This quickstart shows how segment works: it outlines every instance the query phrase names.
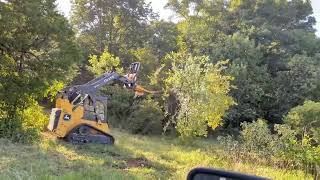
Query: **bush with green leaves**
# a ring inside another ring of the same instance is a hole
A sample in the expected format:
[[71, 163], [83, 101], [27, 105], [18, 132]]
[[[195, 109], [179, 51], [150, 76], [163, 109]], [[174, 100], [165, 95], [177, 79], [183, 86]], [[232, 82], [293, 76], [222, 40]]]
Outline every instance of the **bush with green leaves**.
[[294, 160], [296, 166], [301, 166], [311, 172], [315, 177], [319, 177], [320, 173], [320, 144], [319, 146], [320, 138], [319, 136], [320, 132], [320, 102], [306, 101], [303, 105], [292, 108], [285, 118], [285, 123], [291, 126], [295, 134], [298, 138], [294, 140], [287, 144], [286, 152], [282, 153], [282, 157], [288, 160]]
[[281, 167], [290, 168], [302, 169], [312, 174], [316, 177], [319, 176], [320, 170], [320, 145], [312, 145], [311, 140], [307, 135], [302, 139], [297, 138], [298, 133], [287, 124], [278, 124], [274, 126], [274, 133], [271, 132], [265, 120], [259, 119], [251, 123], [243, 123], [242, 126], [243, 130], [241, 131], [240, 136], [236, 139], [230, 136], [218, 137], [218, 142], [225, 150], [228, 156], [236, 157], [232, 160], [239, 161], [247, 161], [263, 163]]
[[273, 148], [274, 142], [276, 138], [270, 131], [267, 124], [264, 120], [260, 119], [258, 119], [258, 120], [251, 123], [242, 123], [242, 127], [243, 129], [241, 132], [241, 139], [243, 143], [243, 145], [248, 152], [258, 153], [263, 154], [265, 157], [274, 153]]
[[290, 142], [283, 144], [286, 147], [279, 151], [279, 152], [277, 157], [287, 165], [286, 168], [290, 168], [290, 166], [294, 168], [302, 169], [314, 175], [315, 179], [318, 179], [315, 177], [319, 177], [320, 173], [320, 147], [319, 145], [315, 146], [312, 145], [310, 139], [309, 139], [305, 137], [305, 138], [300, 141], [296, 139]]
[[134, 98], [134, 93], [129, 90], [123, 88], [119, 86], [110, 86], [103, 90], [104, 94], [108, 95], [108, 112], [107, 117], [111, 127], [115, 127], [127, 130], [135, 134], [161, 134], [163, 129], [162, 122], [164, 118], [164, 114], [161, 109], [160, 105], [155, 101], [149, 98], [145, 99], [142, 97]]
[[107, 117], [111, 127], [115, 127], [127, 130], [135, 134], [161, 134], [163, 129], [162, 122], [164, 118], [164, 114], [161, 109], [160, 105], [155, 101], [149, 98], [145, 99], [142, 97], [134, 98], [134, 93], [129, 90], [123, 88], [119, 86], [110, 86], [102, 90], [104, 94], [108, 95], [108, 112]]
[[301, 139], [310, 138], [317, 143], [320, 143], [320, 102], [306, 101], [303, 105], [295, 107], [292, 109], [290, 111], [284, 119], [285, 123], [290, 125], [296, 132], [296, 133], [300, 135]]
[[27, 103], [28, 107], [24, 109], [15, 109], [14, 112], [10, 112], [10, 110], [3, 114], [4, 110], [0, 115], [0, 137], [5, 137], [12, 140], [26, 143], [30, 143], [34, 142], [39, 139], [40, 133], [48, 122], [49, 117], [43, 113], [43, 109], [39, 106], [37, 102], [32, 99]]
[[222, 72], [224, 65], [228, 62], [224, 61], [214, 64], [210, 63], [209, 57], [203, 56], [198, 56], [194, 57], [184, 51], [179, 53], [175, 53], [169, 54], [166, 58], [167, 60], [172, 62], [172, 66], [165, 80], [165, 89], [167, 94], [175, 94], [179, 104], [177, 115], [177, 123], [176, 127], [181, 136], [185, 137], [198, 136], [206, 136], [208, 132], [207, 133], [208, 126], [213, 129], [221, 125], [223, 117], [230, 106], [234, 104], [233, 98], [227, 95], [230, 90], [230, 81], [232, 77], [223, 75]]
[[241, 124], [242, 130], [240, 133], [239, 137], [235, 138], [229, 135], [223, 137], [219, 136], [218, 140], [220, 143], [228, 153], [235, 157], [235, 161], [243, 161], [243, 160], [247, 161], [268, 162], [270, 161], [272, 156], [276, 154], [279, 150], [281, 142], [277, 141], [279, 140], [277, 134], [272, 134], [265, 120], [261, 119], [256, 120], [251, 123], [246, 122]]
[[138, 134], [146, 134], [159, 135], [163, 132], [162, 122], [164, 118], [164, 113], [161, 109], [161, 108], [157, 102], [149, 98], [142, 100], [136, 104], [132, 107], [132, 112], [129, 117], [127, 121], [127, 125], [126, 128], [133, 133]]

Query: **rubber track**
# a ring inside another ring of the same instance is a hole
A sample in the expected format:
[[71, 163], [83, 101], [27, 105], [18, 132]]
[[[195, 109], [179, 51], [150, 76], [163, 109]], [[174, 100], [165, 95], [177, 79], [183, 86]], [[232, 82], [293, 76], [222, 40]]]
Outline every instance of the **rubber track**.
[[[89, 143], [100, 144], [104, 144], [113, 145], [114, 143], [114, 138], [110, 135], [102, 132], [90, 126], [83, 124], [76, 127], [72, 130], [70, 132], [66, 137], [66, 141], [70, 142], [73, 144], [85, 144]], [[86, 135], [88, 136], [80, 135], [78, 129], [79, 131], [80, 126], [86, 126], [99, 132], [101, 134], [96, 135], [92, 134]]]

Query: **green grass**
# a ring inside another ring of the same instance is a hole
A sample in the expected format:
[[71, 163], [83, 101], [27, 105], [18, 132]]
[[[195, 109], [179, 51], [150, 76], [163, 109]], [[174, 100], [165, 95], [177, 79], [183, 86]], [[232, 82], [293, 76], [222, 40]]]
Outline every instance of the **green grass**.
[[12, 143], [4, 139], [0, 139], [0, 179], [72, 179], [76, 180], [81, 179], [185, 179], [188, 172], [195, 167], [209, 167], [220, 168], [277, 179], [310, 179], [312, 178], [300, 171], [292, 171], [257, 165], [258, 164], [232, 163], [229, 159], [225, 159], [218, 155], [223, 153], [214, 142], [202, 140], [193, 141], [192, 145], [186, 143], [177, 139], [170, 139], [162, 137], [150, 137], [133, 135], [117, 130], [113, 130], [113, 134], [116, 139], [116, 144], [112, 146], [95, 145], [75, 146], [55, 138], [50, 134], [44, 133], [43, 138], [38, 144], [32, 145], [27, 145]]

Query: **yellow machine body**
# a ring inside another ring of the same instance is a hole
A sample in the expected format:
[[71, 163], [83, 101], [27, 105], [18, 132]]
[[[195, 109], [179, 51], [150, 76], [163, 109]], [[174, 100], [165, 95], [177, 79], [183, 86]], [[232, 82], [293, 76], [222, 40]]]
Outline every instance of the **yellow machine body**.
[[[63, 138], [67, 136], [72, 130], [80, 125], [87, 125], [98, 131], [108, 135], [110, 130], [108, 125], [106, 122], [83, 119], [84, 115], [84, 110], [83, 106], [80, 106], [73, 110], [73, 106], [69, 101], [68, 99], [57, 98], [56, 101], [56, 109], [62, 110], [59, 116], [58, 122], [50, 122], [49, 125], [52, 124], [56, 123], [55, 128], [51, 131], [53, 132], [59, 137]], [[49, 121], [58, 121], [54, 118], [56, 117], [51, 117]], [[66, 121], [65, 116], [65, 115], [69, 115], [67, 116], [71, 118], [67, 120]], [[53, 113], [51, 116], [55, 116]], [[90, 132], [93, 134], [96, 132]], [[51, 128], [47, 127], [49, 128], [47, 129], [53, 129]]]

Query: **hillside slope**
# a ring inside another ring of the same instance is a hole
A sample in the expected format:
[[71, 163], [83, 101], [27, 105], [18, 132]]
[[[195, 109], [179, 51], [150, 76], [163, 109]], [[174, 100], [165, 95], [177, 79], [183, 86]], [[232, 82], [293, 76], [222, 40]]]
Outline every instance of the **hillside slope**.
[[289, 171], [277, 169], [270, 167], [265, 167], [252, 164], [231, 163], [228, 159], [222, 159], [219, 155], [222, 151], [212, 142], [198, 140], [191, 145], [188, 145], [176, 139], [172, 139], [156, 137], [147, 137], [128, 134], [119, 130], [113, 130], [116, 140], [115, 146], [92, 145], [79, 146], [75, 146], [55, 138], [50, 134], [44, 133], [43, 138], [39, 144], [31, 145], [16, 144], [0, 138], [0, 179], [104, 179], [185, 179], [188, 171], [195, 167], [211, 167], [220, 168], [243, 172], [258, 175], [275, 179], [311, 179], [305, 176], [302, 171]]

